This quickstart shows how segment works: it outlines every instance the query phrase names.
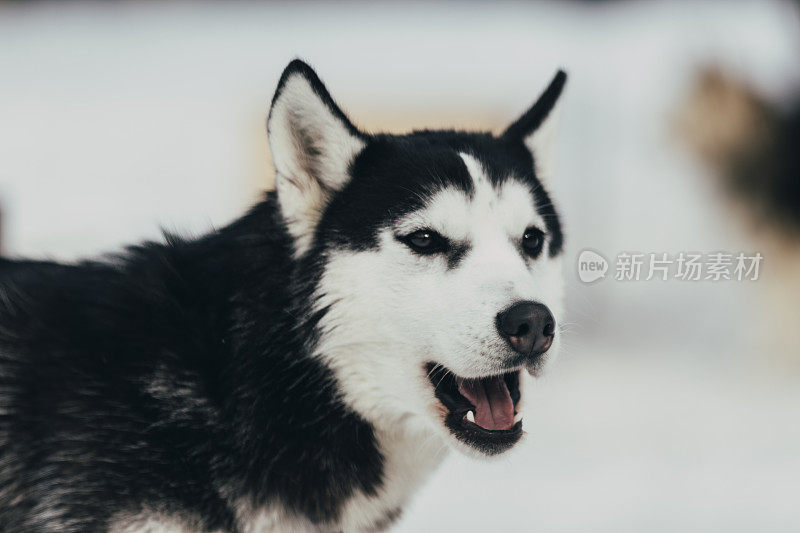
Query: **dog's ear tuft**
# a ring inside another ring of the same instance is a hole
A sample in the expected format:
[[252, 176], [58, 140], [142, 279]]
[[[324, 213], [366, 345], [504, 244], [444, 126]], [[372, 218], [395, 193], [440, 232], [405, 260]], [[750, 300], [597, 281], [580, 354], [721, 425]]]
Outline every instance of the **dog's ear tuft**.
[[349, 177], [349, 166], [353, 159], [364, 147], [366, 136], [358, 131], [335, 102], [312, 68], [297, 58], [286, 67], [281, 77], [272, 102], [268, 120], [268, 134], [276, 175], [276, 186], [280, 207], [290, 232], [295, 240], [297, 253], [302, 254], [310, 246], [314, 230], [332, 194], [344, 187]]
[[544, 180], [548, 179], [552, 172], [553, 144], [555, 139], [560, 105], [560, 97], [566, 82], [567, 76], [563, 70], [559, 70], [550, 83], [531, 108], [526, 111], [523, 115], [503, 132], [502, 137], [514, 141], [522, 141], [533, 155], [537, 175]]

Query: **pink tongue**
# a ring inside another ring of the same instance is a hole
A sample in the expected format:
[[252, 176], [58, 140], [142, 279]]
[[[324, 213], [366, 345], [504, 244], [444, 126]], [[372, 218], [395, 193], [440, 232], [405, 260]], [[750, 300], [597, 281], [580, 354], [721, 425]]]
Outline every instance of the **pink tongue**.
[[487, 430], [507, 430], [512, 428], [514, 424], [514, 406], [508, 389], [502, 376], [481, 379], [458, 379], [458, 391], [475, 406], [475, 423]]

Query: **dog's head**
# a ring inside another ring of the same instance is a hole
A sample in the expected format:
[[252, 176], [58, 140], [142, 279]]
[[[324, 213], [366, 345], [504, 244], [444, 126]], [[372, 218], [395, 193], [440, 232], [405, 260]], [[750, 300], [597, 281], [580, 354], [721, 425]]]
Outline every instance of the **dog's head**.
[[296, 60], [285, 69], [272, 104], [268, 124], [279, 203], [299, 264], [314, 265], [313, 312], [320, 317], [314, 352], [331, 366], [342, 386], [344, 399], [371, 423], [387, 425], [423, 422], [461, 449], [493, 454], [509, 449], [522, 435], [520, 378], [523, 368], [535, 375], [558, 347], [562, 284], [559, 260], [563, 239], [557, 213], [546, 190], [553, 111], [566, 79], [560, 71], [536, 103], [500, 135], [447, 131], [423, 131], [402, 135], [371, 135], [359, 131], [336, 104], [311, 68]]

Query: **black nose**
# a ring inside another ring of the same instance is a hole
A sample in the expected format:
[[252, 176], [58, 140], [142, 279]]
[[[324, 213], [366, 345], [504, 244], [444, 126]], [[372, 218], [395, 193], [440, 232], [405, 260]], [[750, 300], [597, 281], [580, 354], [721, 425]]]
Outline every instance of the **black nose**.
[[499, 334], [508, 341], [511, 346], [516, 352], [526, 355], [535, 355], [543, 353], [551, 346], [555, 333], [555, 321], [549, 309], [544, 305], [532, 302], [521, 302], [512, 306], [498, 314], [496, 321]]

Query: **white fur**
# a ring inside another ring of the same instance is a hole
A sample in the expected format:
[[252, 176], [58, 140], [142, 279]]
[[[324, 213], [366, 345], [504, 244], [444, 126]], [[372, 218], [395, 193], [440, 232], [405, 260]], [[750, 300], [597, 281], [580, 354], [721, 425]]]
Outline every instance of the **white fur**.
[[[268, 127], [270, 145], [276, 172], [276, 186], [280, 199], [281, 210], [295, 243], [295, 254], [302, 255], [310, 246], [314, 229], [332, 192], [339, 190], [347, 181], [349, 164], [364, 145], [363, 141], [351, 133], [346, 126], [326, 105], [303, 75], [296, 73], [286, 80], [281, 91], [271, 109]], [[306, 142], [312, 142], [316, 153], [310, 154], [306, 149]]]
[[[371, 529], [391, 512], [402, 507], [451, 446], [474, 456], [480, 453], [457, 440], [443, 424], [446, 410], [436, 398], [425, 368], [427, 362], [440, 363], [462, 377], [482, 377], [507, 371], [505, 363], [514, 353], [496, 330], [496, 315], [518, 301], [531, 300], [545, 304], [558, 322], [562, 315], [562, 282], [560, 261], [547, 254], [550, 236], [540, 257], [532, 260], [520, 252], [524, 231], [533, 225], [546, 233], [546, 222], [536, 209], [534, 195], [527, 183], [510, 175], [495, 187], [478, 160], [467, 154], [460, 154], [474, 183], [473, 195], [455, 188], [444, 188], [427, 201], [425, 206], [380, 231], [378, 249], [366, 251], [332, 250], [324, 257], [325, 266], [316, 296], [317, 310], [328, 309], [320, 323], [321, 334], [314, 352], [334, 371], [345, 402], [372, 424], [385, 461], [383, 481], [376, 495], [356, 494], [346, 503], [338, 523], [326, 525], [333, 530], [357, 531]], [[365, 145], [327, 106], [302, 74], [297, 74], [286, 80], [270, 114], [269, 135], [276, 171], [276, 186], [281, 209], [299, 257], [309, 249], [316, 226], [330, 197], [347, 183], [349, 165]], [[455, 268], [449, 268], [445, 257], [416, 255], [395, 237], [421, 229], [431, 229], [470, 249]], [[237, 518], [245, 531], [309, 530], [311, 525], [299, 517], [289, 516], [280, 508], [241, 508]], [[552, 148], [559, 106], [525, 142], [533, 154], [538, 176], [548, 181], [553, 173]], [[558, 334], [547, 356], [558, 351]]]
[[[337, 523], [316, 526], [278, 506], [251, 508], [243, 504], [237, 510], [237, 522], [245, 533], [295, 531], [370, 531], [390, 513], [403, 508], [416, 490], [441, 462], [449, 446], [474, 456], [480, 454], [454, 438], [443, 424], [444, 412], [425, 373], [424, 363], [436, 361], [464, 377], [478, 377], [501, 372], [503, 359], [512, 353], [495, 328], [495, 315], [518, 300], [533, 300], [548, 305], [557, 321], [562, 317], [560, 260], [549, 258], [546, 249], [536, 261], [521, 256], [518, 240], [530, 225], [546, 229], [528, 185], [511, 177], [494, 188], [477, 159], [461, 154], [475, 185], [472, 197], [458, 189], [445, 189], [434, 195], [423, 209], [410, 214], [380, 233], [377, 251], [334, 251], [328, 256], [319, 289], [318, 307], [331, 306], [321, 323], [322, 335], [316, 351], [335, 372], [345, 402], [374, 425], [379, 448], [385, 459], [383, 482], [374, 496], [358, 492], [347, 501]], [[448, 269], [445, 258], [416, 256], [393, 236], [428, 227], [455, 241], [467, 242], [471, 249], [456, 268]], [[168, 516], [154, 512], [118, 516], [111, 529], [114, 533], [181, 533], [197, 530], [191, 517]], [[550, 354], [557, 351], [558, 335]]]
[[556, 172], [555, 165], [555, 143], [562, 110], [562, 104], [563, 100], [559, 99], [555, 104], [544, 121], [540, 126], [524, 139], [525, 144], [534, 156], [534, 163], [537, 176], [543, 183], [549, 183]]
[[384, 467], [384, 482], [375, 496], [367, 496], [359, 493], [347, 502], [339, 525], [343, 531], [371, 531], [376, 522], [383, 519], [388, 512], [402, 510], [414, 492], [436, 468], [445, 456], [446, 443], [428, 430], [415, 424], [400, 423], [392, 427], [380, 427], [375, 430], [380, 448], [385, 458]]
[[338, 521], [330, 524], [316, 525], [301, 517], [289, 514], [281, 507], [275, 506], [251, 509], [244, 505], [240, 506], [237, 515], [238, 522], [243, 533], [259, 533], [297, 531], [374, 531], [377, 525], [385, 522], [388, 515], [402, 510], [416, 488], [420, 486], [429, 472], [433, 471], [445, 456], [446, 444], [425, 429], [405, 424], [398, 424], [393, 427], [376, 428], [376, 436], [385, 459], [383, 470], [384, 483], [379, 487], [376, 496], [358, 493], [348, 500]]
[[274, 505], [261, 507], [254, 509], [249, 505], [242, 503], [237, 510], [237, 522], [242, 533], [270, 533], [293, 532], [308, 532], [317, 531], [321, 529], [305, 518], [288, 513], [282, 506]]
[[127, 513], [122, 513], [114, 517], [111, 521], [108, 529], [108, 533], [225, 533], [219, 530], [210, 531], [200, 527], [201, 521], [195, 518], [180, 516], [174, 513], [165, 513], [152, 510], [147, 510], [135, 514]]
[[[443, 425], [444, 412], [423, 369], [426, 362], [440, 363], [463, 377], [480, 377], [503, 372], [503, 362], [512, 351], [495, 330], [495, 315], [519, 300], [533, 300], [547, 305], [558, 322], [562, 313], [561, 297], [562, 285], [560, 261], [549, 257], [546, 250], [534, 261], [521, 256], [519, 244], [523, 234], [530, 225], [546, 229], [529, 186], [511, 177], [496, 189], [487, 178], [479, 162], [465, 154], [461, 154], [476, 186], [472, 198], [462, 191], [448, 188], [437, 193], [424, 209], [412, 213], [380, 234], [378, 251], [336, 251], [329, 255], [319, 289], [318, 307], [330, 307], [321, 324], [322, 336], [316, 351], [334, 371], [343, 388], [343, 399], [376, 427], [379, 435], [426, 435], [432, 447], [448, 444], [470, 454], [478, 453], [455, 439]], [[431, 469], [429, 452], [415, 453], [401, 437], [379, 440], [388, 462], [386, 486], [375, 503], [368, 498], [355, 497], [348, 509], [369, 509], [402, 501]], [[393, 236], [428, 227], [455, 241], [467, 241], [471, 249], [456, 268], [449, 270], [443, 257], [415, 255]], [[557, 340], [550, 352], [557, 351]]]

